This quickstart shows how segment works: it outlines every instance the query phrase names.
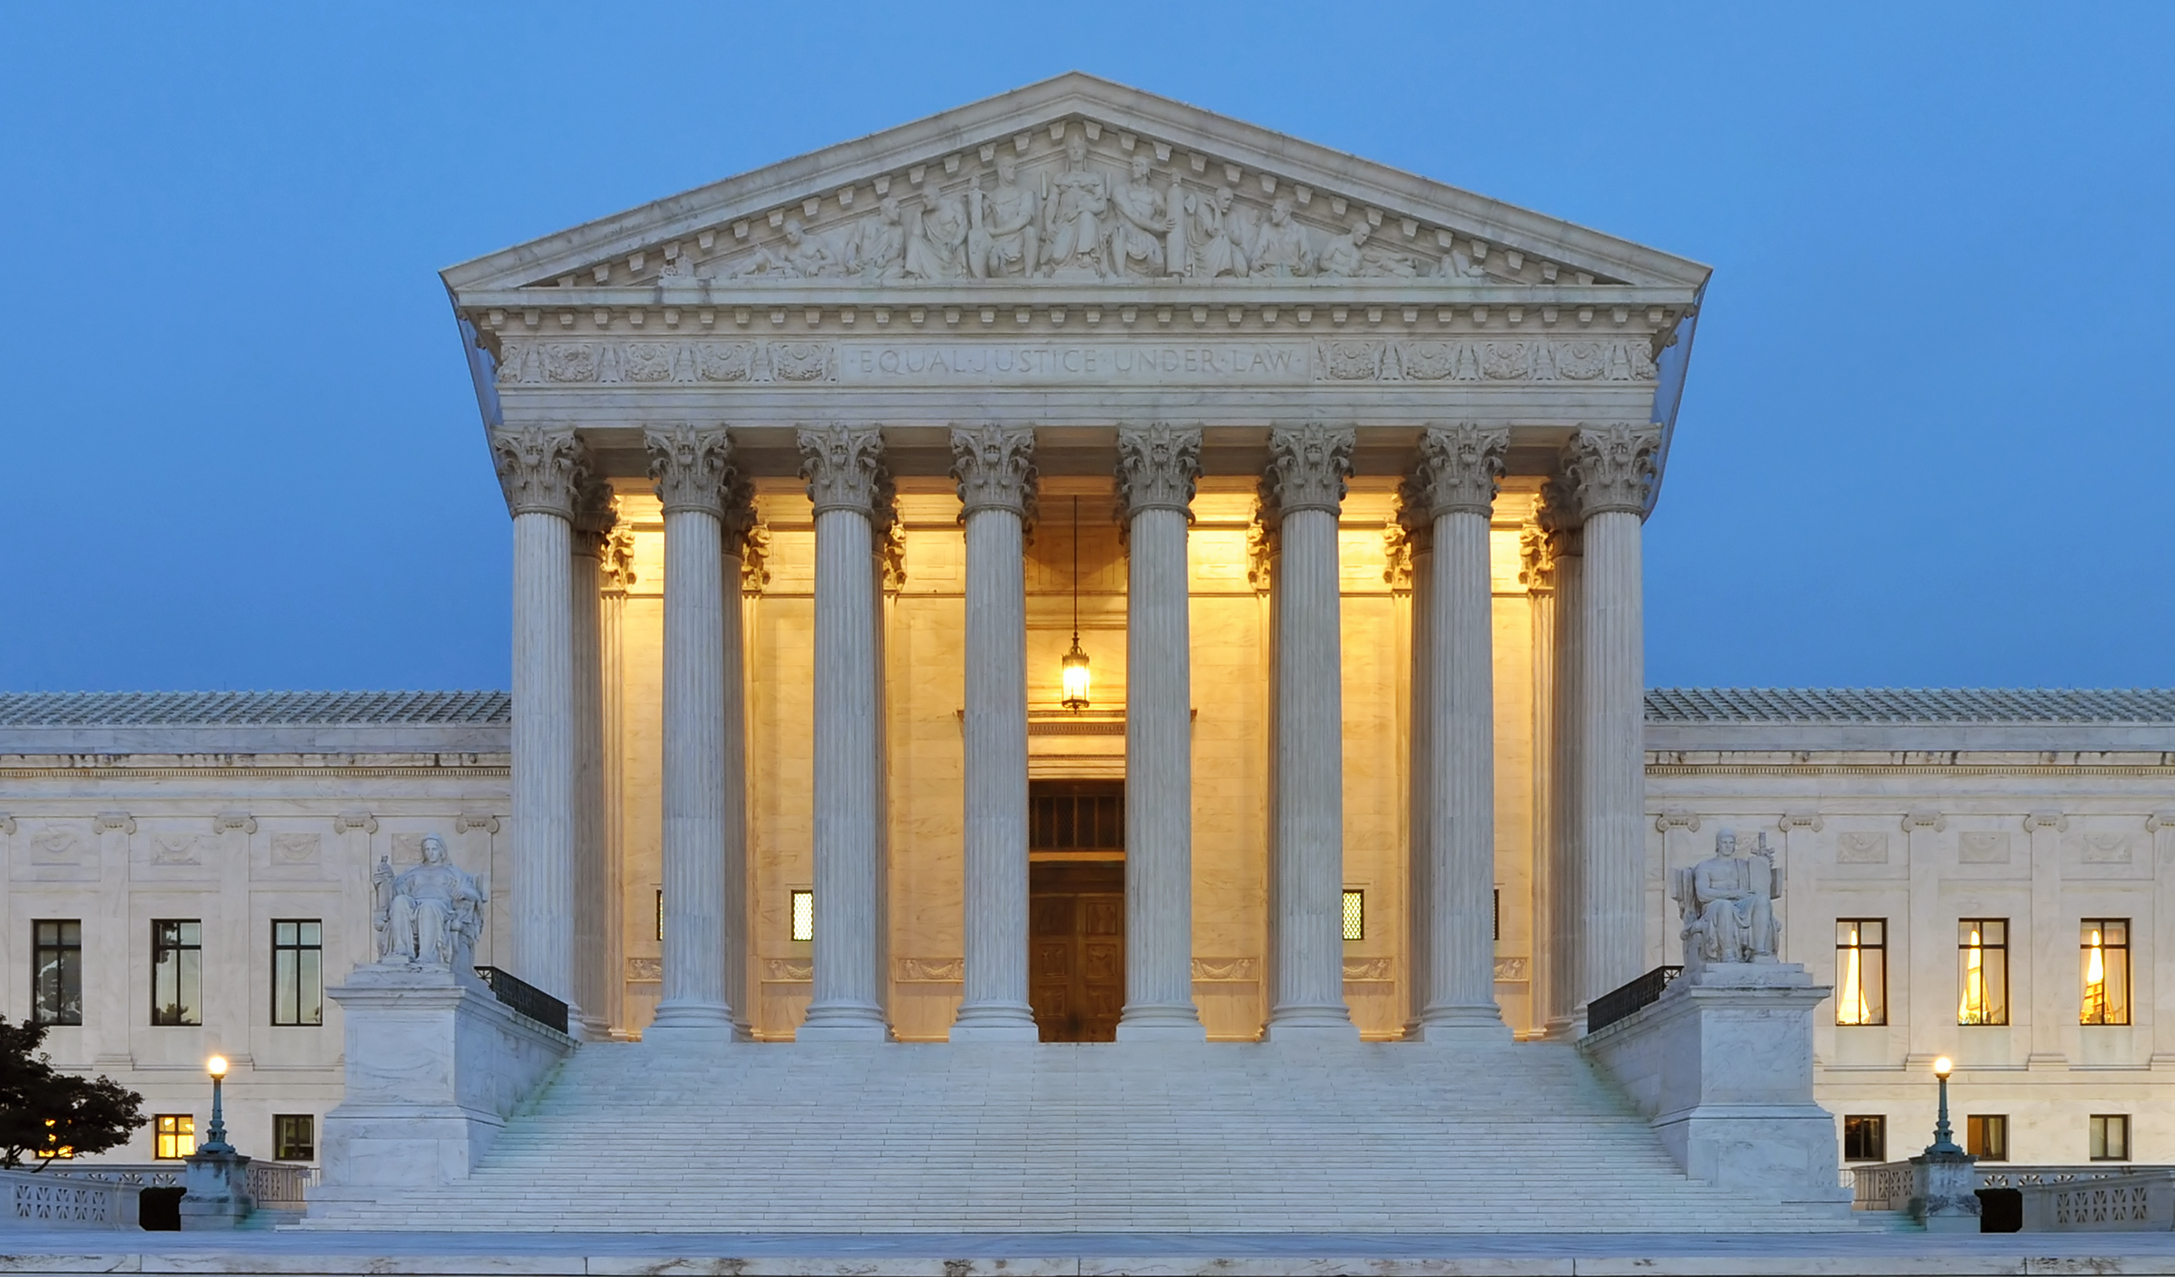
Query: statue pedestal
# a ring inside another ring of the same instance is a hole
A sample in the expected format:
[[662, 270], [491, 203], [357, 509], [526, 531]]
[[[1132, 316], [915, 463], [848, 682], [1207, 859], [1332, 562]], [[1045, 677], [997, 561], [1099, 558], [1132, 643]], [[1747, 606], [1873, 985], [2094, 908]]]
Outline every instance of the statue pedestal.
[[1965, 1153], [1938, 1153], [1930, 1150], [1909, 1160], [1913, 1170], [1913, 1195], [1909, 1207], [1912, 1217], [1930, 1232], [1980, 1232], [1982, 1202], [1977, 1195], [1979, 1176], [1975, 1166], [1976, 1158]]
[[1834, 1203], [1847, 1210], [1851, 1193], [1841, 1187], [1834, 1118], [1812, 1100], [1812, 1013], [1830, 993], [1797, 964], [1729, 963], [1687, 969], [1653, 1004], [1580, 1040], [1579, 1048], [1622, 1086], [1688, 1176], [1770, 1200]]
[[573, 1039], [513, 1011], [494, 997], [470, 971], [438, 966], [380, 965], [357, 967], [344, 986], [327, 991], [344, 1012], [345, 1096], [324, 1118], [323, 1182], [312, 1198], [374, 1197], [376, 1188], [448, 1183], [466, 1178], [514, 1111], [575, 1045]]
[[185, 1159], [184, 1194], [179, 1205], [180, 1222], [183, 1230], [233, 1229], [254, 1210], [254, 1201], [248, 1192], [247, 1168], [252, 1159], [236, 1153], [196, 1153]]

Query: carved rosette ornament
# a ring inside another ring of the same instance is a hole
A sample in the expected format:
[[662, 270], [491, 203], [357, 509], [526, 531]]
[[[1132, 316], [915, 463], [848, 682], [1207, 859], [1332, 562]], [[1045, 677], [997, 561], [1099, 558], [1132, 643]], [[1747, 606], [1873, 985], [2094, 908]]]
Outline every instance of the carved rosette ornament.
[[817, 515], [833, 509], [853, 509], [881, 522], [888, 521], [890, 496], [881, 435], [877, 427], [834, 424], [799, 429], [796, 436], [802, 459], [800, 474], [808, 483], [808, 494]]
[[1619, 424], [1579, 429], [1563, 452], [1563, 478], [1575, 491], [1582, 521], [1598, 513], [1613, 512], [1643, 514], [1657, 474], [1656, 460], [1661, 436], [1658, 427]]
[[588, 466], [584, 448], [574, 428], [562, 426], [499, 427], [490, 432], [489, 441], [495, 468], [511, 515], [528, 513], [543, 513], [571, 519], [575, 511], [577, 491], [586, 478]]
[[1034, 500], [1037, 475], [1033, 460], [1035, 442], [1033, 429], [992, 424], [952, 427], [950, 434], [953, 462], [951, 470], [963, 506], [962, 519], [981, 509], [1001, 509], [1026, 517]]
[[1119, 460], [1116, 473], [1120, 511], [1126, 516], [1148, 509], [1173, 509], [1192, 517], [1190, 508], [1200, 471], [1201, 430], [1194, 428], [1178, 428], [1165, 423], [1154, 423], [1142, 428], [1120, 428], [1117, 438]]
[[1508, 429], [1485, 429], [1469, 422], [1450, 427], [1427, 429], [1420, 444], [1421, 463], [1413, 478], [1417, 480], [1427, 515], [1431, 519], [1452, 513], [1491, 514], [1504, 466], [1504, 457], [1508, 444]]
[[731, 442], [724, 427], [679, 426], [645, 429], [644, 442], [649, 459], [649, 475], [655, 482], [664, 513], [689, 512], [707, 513], [721, 519], [725, 516], [727, 487], [737, 478], [731, 464]]
[[1351, 467], [1354, 432], [1314, 422], [1299, 426], [1273, 428], [1270, 437], [1270, 460], [1261, 484], [1262, 502], [1265, 510], [1273, 510], [1278, 524], [1283, 516], [1302, 510], [1321, 510], [1334, 515], [1339, 513]]

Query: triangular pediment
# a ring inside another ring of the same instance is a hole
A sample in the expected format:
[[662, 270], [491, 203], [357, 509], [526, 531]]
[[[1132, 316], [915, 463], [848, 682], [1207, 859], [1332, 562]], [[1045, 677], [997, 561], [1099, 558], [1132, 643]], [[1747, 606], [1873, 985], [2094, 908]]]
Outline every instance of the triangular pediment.
[[1085, 74], [1071, 73], [932, 117], [743, 174], [456, 266], [443, 274], [462, 305], [563, 304], [566, 294], [537, 299], [535, 290], [694, 290], [718, 302], [829, 290], [954, 293], [964, 288], [1129, 286], [1179, 281], [1221, 289], [1326, 285], [1430, 294], [1497, 288], [1631, 288], [1643, 305], [1668, 293], [1690, 298], [1709, 274], [1701, 264]]

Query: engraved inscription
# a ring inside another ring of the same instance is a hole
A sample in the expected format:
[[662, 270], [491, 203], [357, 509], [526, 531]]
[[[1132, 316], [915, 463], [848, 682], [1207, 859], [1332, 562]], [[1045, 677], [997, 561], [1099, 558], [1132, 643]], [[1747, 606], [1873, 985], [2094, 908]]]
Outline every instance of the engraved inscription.
[[1305, 342], [1177, 343], [1069, 343], [1037, 342], [996, 344], [854, 344], [841, 350], [840, 381], [850, 383], [973, 381], [979, 383], [1069, 383], [1088, 380], [1125, 384], [1299, 383], [1313, 379], [1312, 350]]

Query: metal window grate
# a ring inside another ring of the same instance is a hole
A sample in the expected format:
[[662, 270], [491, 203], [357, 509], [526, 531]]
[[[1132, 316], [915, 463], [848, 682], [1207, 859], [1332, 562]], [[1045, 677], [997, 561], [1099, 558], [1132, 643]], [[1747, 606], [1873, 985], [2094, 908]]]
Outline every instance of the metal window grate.
[[1031, 783], [1029, 799], [1029, 849], [1035, 851], [1122, 851], [1125, 845], [1123, 782], [1113, 781], [1040, 781]]
[[1342, 894], [1342, 938], [1347, 941], [1363, 940], [1365, 936], [1365, 920], [1364, 891], [1357, 889], [1345, 889]]
[[790, 940], [797, 942], [809, 942], [813, 940], [815, 917], [812, 890], [797, 889], [790, 892]]

